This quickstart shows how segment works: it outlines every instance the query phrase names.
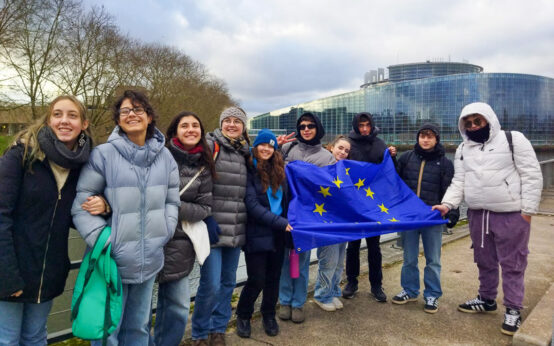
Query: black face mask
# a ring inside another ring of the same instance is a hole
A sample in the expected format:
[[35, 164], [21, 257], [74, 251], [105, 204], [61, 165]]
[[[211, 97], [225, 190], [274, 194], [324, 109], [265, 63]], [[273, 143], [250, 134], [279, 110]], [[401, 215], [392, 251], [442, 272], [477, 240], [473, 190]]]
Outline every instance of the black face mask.
[[466, 134], [470, 140], [471, 140], [478, 143], [484, 143], [489, 139], [490, 135], [490, 127], [488, 123], [487, 125], [480, 129], [473, 131], [466, 130]]

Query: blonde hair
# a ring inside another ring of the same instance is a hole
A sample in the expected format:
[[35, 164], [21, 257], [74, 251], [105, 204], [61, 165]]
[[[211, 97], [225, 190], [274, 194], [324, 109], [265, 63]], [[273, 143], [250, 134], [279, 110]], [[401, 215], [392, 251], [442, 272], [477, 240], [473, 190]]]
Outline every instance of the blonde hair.
[[345, 141], [351, 145], [352, 144], [348, 137], [347, 137], [343, 135], [337, 135], [326, 147], [326, 149], [331, 152], [333, 148], [340, 140], [344, 140]]
[[[78, 109], [81, 120], [83, 122], [87, 121], [86, 109], [82, 102], [79, 101], [75, 96], [69, 95], [62, 95], [57, 97], [49, 104], [47, 112], [33, 123], [23, 130], [16, 134], [15, 139], [15, 143], [23, 143], [24, 149], [22, 164], [28, 163], [29, 167], [31, 167], [32, 163], [40, 156], [44, 155], [38, 144], [38, 133], [44, 126], [48, 126], [48, 121], [53, 112], [56, 103], [62, 100], [70, 100]], [[86, 129], [85, 131], [89, 136], [90, 134]]]

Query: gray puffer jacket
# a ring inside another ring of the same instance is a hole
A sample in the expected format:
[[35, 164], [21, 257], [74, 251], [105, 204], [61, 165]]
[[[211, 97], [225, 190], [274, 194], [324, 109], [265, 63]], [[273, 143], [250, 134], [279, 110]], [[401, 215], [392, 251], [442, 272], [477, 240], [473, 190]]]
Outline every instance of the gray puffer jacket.
[[[173, 237], [164, 247], [165, 263], [163, 268], [160, 272], [158, 278], [160, 283], [168, 282], [178, 280], [188, 275], [191, 271], [194, 265], [195, 259], [195, 253], [192, 243], [186, 234], [182, 231], [181, 222], [184, 221], [194, 223], [202, 220], [210, 214], [212, 202], [212, 179], [209, 167], [205, 167], [199, 175], [180, 196], [181, 202], [179, 213], [179, 221]], [[177, 162], [179, 169], [180, 184], [179, 189], [183, 189], [201, 168], [200, 163], [202, 153], [190, 154], [176, 146], [170, 141], [168, 148]]]
[[[106, 142], [92, 151], [89, 161], [82, 169], [77, 187], [77, 194], [72, 207], [73, 223], [89, 247], [93, 247], [100, 232], [105, 226], [111, 226], [112, 255], [117, 264], [123, 284], [136, 284], [141, 283], [155, 276], [164, 265], [163, 247], [173, 236], [177, 223], [179, 200], [179, 174], [176, 162], [164, 144], [164, 135], [157, 128], [153, 137], [147, 140], [144, 146], [139, 146], [130, 141], [126, 135], [120, 133], [117, 125]], [[91, 195], [104, 195], [112, 210], [112, 217], [108, 220], [100, 216], [94, 216], [83, 210], [80, 205]]]
[[222, 134], [220, 129], [217, 129], [213, 132], [208, 134], [207, 138], [212, 141], [218, 143], [219, 147], [219, 153], [216, 159], [216, 178], [213, 183], [213, 194], [212, 213], [221, 230], [219, 237], [219, 242], [213, 247], [242, 247], [245, 242], [245, 238], [247, 218], [246, 208], [244, 200], [246, 194], [247, 174], [246, 159], [249, 155], [249, 149], [247, 144], [238, 150], [234, 148], [226, 138]]
[[298, 160], [310, 163], [315, 165], [319, 167], [323, 167], [335, 163], [336, 161], [331, 153], [320, 145], [311, 145], [301, 142], [292, 142], [284, 144], [281, 151], [285, 157], [285, 163], [287, 164], [293, 161]]

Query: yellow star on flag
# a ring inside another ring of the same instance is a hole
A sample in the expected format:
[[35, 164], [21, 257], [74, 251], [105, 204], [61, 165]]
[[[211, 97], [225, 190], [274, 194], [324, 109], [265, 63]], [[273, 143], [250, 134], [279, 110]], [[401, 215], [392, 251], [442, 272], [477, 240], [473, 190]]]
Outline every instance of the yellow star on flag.
[[391, 218], [393, 219], [388, 219], [388, 221], [393, 222], [398, 222], [400, 221], [394, 218], [396, 217]]
[[382, 210], [380, 211], [388, 214], [388, 207], [387, 209], [384, 205], [384, 203], [381, 204], [377, 206]]
[[331, 181], [340, 189], [340, 185], [344, 182], [340, 180], [338, 176], [337, 176], [336, 180]]
[[370, 189], [369, 185], [367, 189], [364, 189], [365, 192], [366, 190], [366, 197], [368, 197], [368, 196], [372, 198], [373, 199], [374, 199], [373, 194], [374, 196], [374, 192]]
[[358, 182], [355, 184], [354, 185], [358, 187], [358, 191], [362, 186], [364, 186], [365, 179], [361, 179], [359, 178]]
[[332, 196], [330, 192], [329, 191], [330, 187], [324, 188], [321, 186], [320, 187], [320, 191], [317, 192], [323, 194], [324, 197], [331, 196]]
[[328, 212], [323, 208], [324, 204], [325, 203], [319, 204], [315, 203], [316, 208], [312, 211], [315, 213], [319, 213], [321, 217], [323, 213], [326, 212]]
[[350, 168], [345, 168], [345, 171], [346, 175], [349, 175], [349, 172]]

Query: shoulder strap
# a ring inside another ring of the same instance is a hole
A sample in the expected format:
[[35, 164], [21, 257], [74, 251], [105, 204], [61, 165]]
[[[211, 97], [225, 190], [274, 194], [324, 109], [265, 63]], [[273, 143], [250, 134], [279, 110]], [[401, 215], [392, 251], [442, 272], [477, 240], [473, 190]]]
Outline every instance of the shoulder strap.
[[215, 163], [216, 159], [217, 158], [219, 153], [220, 147], [217, 141], [214, 140], [213, 142], [214, 144], [213, 155], [213, 159]]
[[288, 156], [288, 155], [293, 147], [298, 144], [298, 141], [295, 141], [294, 143], [293, 141], [286, 151], [282, 153], [283, 159], [284, 162]]
[[515, 162], [514, 156], [514, 152], [513, 143], [512, 135], [511, 131], [504, 131], [505, 134], [508, 142], [509, 148], [511, 152], [512, 157], [512, 161]]
[[190, 186], [202, 172], [204, 170], [205, 166], [202, 166], [197, 172], [189, 181], [180, 191], [180, 195], [182, 195]]

